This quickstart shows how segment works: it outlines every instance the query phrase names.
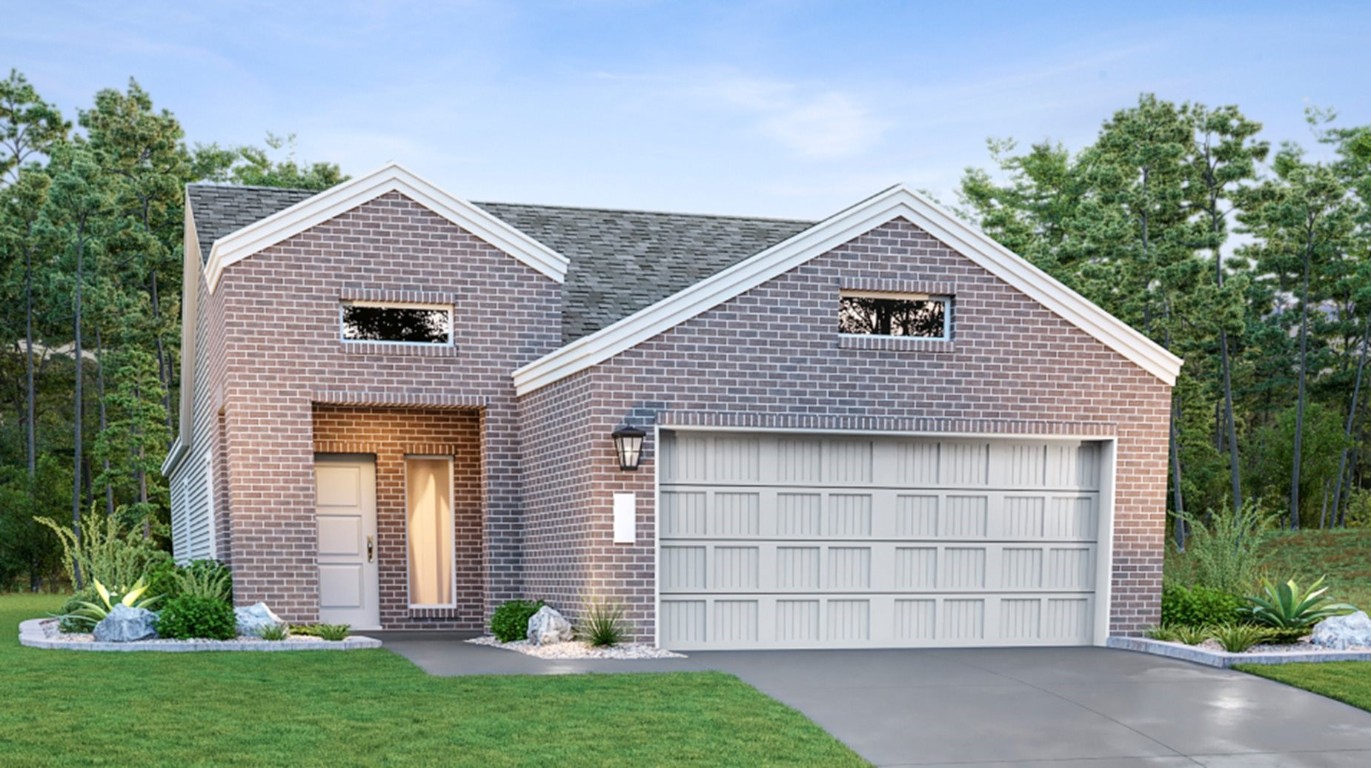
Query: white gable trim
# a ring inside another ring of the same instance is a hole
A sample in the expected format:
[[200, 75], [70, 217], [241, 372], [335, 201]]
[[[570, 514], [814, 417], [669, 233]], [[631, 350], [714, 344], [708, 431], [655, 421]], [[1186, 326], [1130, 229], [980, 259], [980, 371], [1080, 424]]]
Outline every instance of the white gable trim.
[[559, 283], [564, 282], [568, 264], [565, 257], [481, 209], [451, 195], [399, 165], [392, 163], [377, 170], [329, 189], [217, 240], [212, 247], [205, 269], [209, 290], [213, 293], [226, 267], [389, 192], [397, 191]]
[[517, 394], [524, 395], [598, 364], [720, 304], [777, 277], [850, 240], [895, 219], [903, 217], [1169, 385], [1174, 385], [1182, 360], [1012, 252], [909, 189], [898, 185], [863, 201], [766, 250], [584, 338], [575, 341], [513, 372]]

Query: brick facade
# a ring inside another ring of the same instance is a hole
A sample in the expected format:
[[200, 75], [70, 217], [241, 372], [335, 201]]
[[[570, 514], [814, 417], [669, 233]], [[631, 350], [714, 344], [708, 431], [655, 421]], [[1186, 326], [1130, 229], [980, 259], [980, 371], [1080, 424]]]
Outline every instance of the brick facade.
[[[221, 522], [221, 550], [233, 564], [236, 598], [241, 604], [264, 600], [288, 620], [307, 621], [317, 618], [317, 580], [313, 474], [315, 403], [459, 408], [479, 411], [484, 457], [480, 479], [484, 562], [479, 612], [485, 616], [493, 603], [518, 595], [521, 585], [522, 486], [517, 405], [509, 372], [560, 346], [560, 285], [397, 193], [389, 193], [230, 266], [206, 306], [210, 379], [206, 384], [211, 410], [222, 410], [222, 444], [217, 445], [223, 494], [215, 500]], [[378, 295], [445, 295], [454, 305], [454, 348], [440, 354], [414, 355], [410, 349], [344, 345], [340, 340], [338, 306], [342, 299]], [[402, 626], [469, 626], [470, 615], [403, 619]], [[398, 617], [403, 607], [383, 606], [384, 616]], [[382, 540], [377, 546], [393, 554], [393, 543]]]
[[[640, 427], [683, 425], [789, 429], [1087, 435], [1117, 438], [1111, 631], [1135, 635], [1158, 620], [1163, 549], [1169, 388], [1153, 376], [901, 218], [887, 224], [574, 377], [523, 397], [526, 434], [559, 434], [562, 438], [525, 445], [529, 468], [586, 457], [587, 476], [528, 495], [525, 547], [528, 564], [558, 561], [563, 566], [554, 579], [532, 568], [527, 572], [530, 590], [551, 601], [573, 601], [586, 592], [624, 602], [640, 636], [651, 637], [654, 620], [654, 447], [649, 436], [641, 472], [620, 472], [608, 434], [626, 420]], [[910, 282], [940, 285], [955, 297], [952, 339], [893, 349], [858, 349], [842, 345], [836, 331], [839, 291], [846, 286], [896, 285]], [[639, 515], [638, 544], [612, 544], [612, 493], [637, 491]], [[559, 403], [575, 403], [588, 417], [571, 416]], [[559, 544], [569, 532], [578, 538], [574, 549]]]

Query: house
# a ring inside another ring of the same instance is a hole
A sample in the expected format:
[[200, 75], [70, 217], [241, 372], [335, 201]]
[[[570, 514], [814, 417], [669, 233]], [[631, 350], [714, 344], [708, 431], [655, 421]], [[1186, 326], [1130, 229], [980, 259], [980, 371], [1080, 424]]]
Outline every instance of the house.
[[1102, 644], [1108, 634], [1137, 634], [1157, 622], [1162, 571], [1169, 399], [1181, 360], [919, 195], [895, 186], [817, 222], [465, 202], [395, 164], [322, 192], [191, 185], [186, 195], [181, 431], [163, 467], [171, 481], [175, 556], [180, 560], [213, 557], [231, 565], [239, 603], [264, 601], [290, 620], [344, 622], [359, 628], [476, 630], [502, 600], [541, 598], [578, 618], [591, 598], [619, 603], [638, 638], [681, 649]]

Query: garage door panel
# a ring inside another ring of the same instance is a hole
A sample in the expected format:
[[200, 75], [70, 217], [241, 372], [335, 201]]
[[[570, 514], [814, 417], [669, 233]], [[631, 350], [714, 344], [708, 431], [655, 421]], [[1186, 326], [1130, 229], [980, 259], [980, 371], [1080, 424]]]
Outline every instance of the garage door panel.
[[1098, 493], [1085, 491], [1071, 493], [991, 490], [972, 494], [961, 490], [912, 493], [902, 489], [868, 488], [859, 493], [847, 488], [799, 490], [782, 486], [724, 487], [677, 485], [661, 490], [661, 537], [666, 538], [691, 537], [736, 538], [863, 538], [1025, 539], [1093, 541], [1097, 536]]
[[690, 436], [665, 434], [660, 455], [659, 577], [661, 643], [676, 648], [850, 647], [1087, 644], [1093, 639], [1101, 453], [1097, 445], [1010, 440], [695, 434]]

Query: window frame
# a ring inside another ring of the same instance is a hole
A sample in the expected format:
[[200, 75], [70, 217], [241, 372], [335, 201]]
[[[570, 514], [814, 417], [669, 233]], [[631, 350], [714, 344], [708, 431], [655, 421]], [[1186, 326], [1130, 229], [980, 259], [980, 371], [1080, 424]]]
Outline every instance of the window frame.
[[[338, 306], [338, 326], [339, 338], [342, 343], [352, 345], [381, 345], [428, 349], [442, 349], [455, 347], [455, 310], [453, 305], [445, 303], [399, 302], [340, 299]], [[424, 342], [376, 339], [350, 339], [346, 337], [345, 309], [350, 306], [391, 309], [440, 310], [446, 312], [448, 319], [447, 341], [443, 342]]]
[[[455, 461], [452, 455], [415, 454], [403, 454], [405, 511], [404, 518], [405, 548], [405, 571], [406, 603], [409, 610], [457, 609], [458, 592], [457, 587], [457, 530], [455, 500]], [[448, 465], [448, 511], [451, 516], [450, 565], [452, 602], [446, 604], [438, 603], [430, 604], [413, 602], [413, 587], [411, 577], [410, 545], [411, 537], [409, 514], [410, 494], [410, 460], [437, 460], [446, 461]]]
[[897, 301], [937, 301], [943, 304], [943, 334], [939, 336], [924, 336], [864, 333], [846, 333], [839, 330], [838, 335], [841, 339], [880, 339], [913, 340], [928, 342], [951, 342], [953, 337], [954, 297], [951, 293], [942, 293], [841, 289], [839, 293], [838, 319], [841, 325], [842, 309], [842, 298], [860, 298], [881, 299]]

